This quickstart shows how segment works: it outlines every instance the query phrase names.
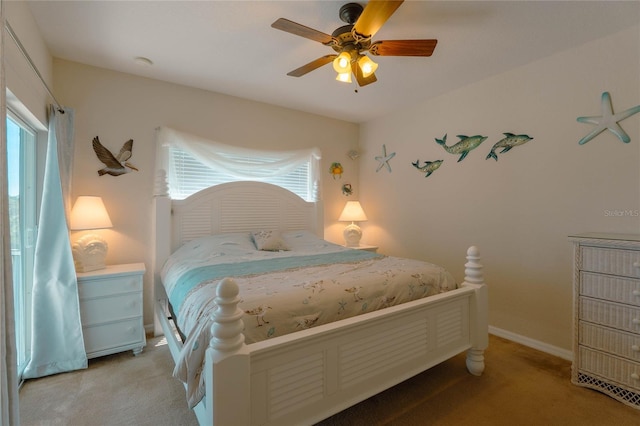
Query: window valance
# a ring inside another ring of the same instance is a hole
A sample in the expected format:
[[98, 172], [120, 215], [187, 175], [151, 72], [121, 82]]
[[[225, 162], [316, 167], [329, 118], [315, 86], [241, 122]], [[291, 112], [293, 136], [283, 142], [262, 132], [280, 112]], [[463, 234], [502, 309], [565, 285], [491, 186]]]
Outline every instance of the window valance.
[[[286, 187], [291, 175], [295, 176], [296, 185], [300, 187], [300, 180], [304, 179], [302, 186], [306, 186], [306, 196], [295, 190], [301, 197], [314, 201], [318, 199], [320, 150], [316, 148], [286, 151], [261, 150], [244, 148], [228, 145], [167, 127], [159, 127], [156, 133], [158, 153], [155, 167], [166, 170], [171, 198], [183, 198], [187, 195], [183, 189], [178, 190], [182, 185], [181, 180], [203, 180], [202, 185], [188, 185], [198, 189], [218, 183], [243, 180], [255, 180], [273, 183]], [[193, 159], [186, 168], [182, 157], [185, 153]], [[193, 160], [197, 160], [195, 166]], [[211, 173], [216, 174], [212, 178]]]

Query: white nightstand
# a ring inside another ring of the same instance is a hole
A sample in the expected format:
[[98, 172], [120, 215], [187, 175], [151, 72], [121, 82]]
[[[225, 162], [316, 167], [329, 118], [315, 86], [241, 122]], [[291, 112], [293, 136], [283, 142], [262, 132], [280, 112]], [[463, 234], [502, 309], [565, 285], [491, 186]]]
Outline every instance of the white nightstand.
[[359, 250], [363, 250], [373, 252], [377, 252], [378, 246], [366, 245], [360, 245], [356, 247], [348, 247], [350, 248]]
[[88, 358], [92, 358], [133, 349], [134, 356], [140, 354], [146, 344], [146, 339], [143, 321], [143, 275], [145, 271], [145, 266], [142, 262], [133, 264], [111, 265], [99, 270], [77, 274], [81, 319], [83, 330], [85, 348]]

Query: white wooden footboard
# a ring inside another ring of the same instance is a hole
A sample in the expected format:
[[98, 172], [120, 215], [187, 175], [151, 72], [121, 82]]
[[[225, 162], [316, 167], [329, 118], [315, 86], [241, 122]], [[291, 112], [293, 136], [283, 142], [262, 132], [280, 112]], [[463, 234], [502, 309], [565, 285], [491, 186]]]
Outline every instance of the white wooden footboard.
[[225, 279], [219, 285], [217, 302], [220, 307], [216, 312], [212, 333], [213, 337], [206, 358], [207, 388], [199, 423], [211, 425], [266, 425], [311, 424], [338, 412], [468, 349], [467, 365], [471, 374], [480, 375], [484, 368], [483, 352], [488, 343], [487, 308], [487, 291], [483, 283], [478, 251], [473, 246], [468, 252], [465, 281], [460, 289], [262, 342], [245, 345], [242, 333], [242, 312], [238, 307], [238, 287], [232, 279]]

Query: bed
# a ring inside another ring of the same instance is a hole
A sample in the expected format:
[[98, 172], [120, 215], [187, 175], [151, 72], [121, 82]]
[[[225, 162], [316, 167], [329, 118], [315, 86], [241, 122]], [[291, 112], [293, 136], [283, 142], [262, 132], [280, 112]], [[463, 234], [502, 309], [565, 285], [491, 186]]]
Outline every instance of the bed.
[[[470, 373], [480, 376], [484, 369], [484, 351], [488, 345], [487, 296], [478, 249], [471, 246], [467, 252], [464, 281], [448, 291], [436, 288], [433, 295], [421, 298], [409, 297], [408, 301], [335, 321], [270, 336], [262, 340], [250, 334], [255, 330], [274, 330], [273, 323], [263, 328], [258, 315], [248, 322], [246, 303], [251, 297], [244, 282], [244, 276], [221, 275], [209, 280], [215, 284], [206, 291], [213, 294], [215, 308], [207, 318], [202, 370], [197, 372], [203, 385], [202, 398], [193, 408], [201, 425], [265, 425], [313, 424], [462, 352], [467, 351], [467, 367]], [[161, 278], [167, 278], [167, 265], [183, 247], [210, 240], [208, 236], [239, 236], [258, 230], [275, 230], [288, 239], [300, 237], [313, 242], [312, 234], [319, 238], [323, 236], [322, 202], [305, 202], [296, 195], [274, 185], [256, 182], [239, 182], [220, 185], [201, 191], [184, 200], [170, 200], [163, 174], [161, 170], [156, 177], [154, 200], [155, 255], [154, 262], [156, 333], [163, 333], [177, 365], [185, 364], [185, 348], [198, 346], [177, 336], [169, 296], [175, 292], [166, 290]], [[344, 258], [342, 264], [377, 264], [388, 261], [388, 257], [327, 245], [329, 252]], [[317, 295], [318, 287], [304, 287], [308, 294]], [[353, 295], [353, 300], [365, 307], [364, 297]], [[323, 262], [313, 265], [317, 272], [323, 268]], [[279, 252], [276, 256], [291, 258], [290, 254]], [[259, 283], [260, 275], [250, 274]], [[190, 387], [185, 384], [189, 398]]]

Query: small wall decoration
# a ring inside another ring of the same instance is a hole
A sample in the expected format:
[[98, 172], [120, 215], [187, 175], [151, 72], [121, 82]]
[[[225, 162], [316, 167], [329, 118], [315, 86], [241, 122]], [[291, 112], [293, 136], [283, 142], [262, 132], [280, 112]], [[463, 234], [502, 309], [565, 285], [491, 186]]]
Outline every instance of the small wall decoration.
[[428, 177], [436, 170], [441, 166], [444, 160], [428, 161], [424, 161], [424, 165], [420, 166], [420, 160], [416, 160], [418, 161], [412, 163], [413, 166], [417, 169], [422, 172], [425, 172], [425, 178]]
[[485, 136], [477, 135], [469, 137], [464, 135], [456, 135], [460, 140], [455, 144], [451, 146], [446, 146], [447, 135], [446, 133], [442, 139], [435, 139], [436, 143], [442, 146], [448, 153], [453, 154], [460, 154], [458, 162], [462, 161], [468, 154], [472, 150], [479, 146], [483, 142], [488, 138]]
[[394, 152], [390, 154], [388, 155], [387, 156], [386, 145], [382, 145], [383, 152], [382, 156], [376, 156], [374, 159], [380, 163], [376, 170], [376, 172], [381, 171], [382, 167], [386, 166], [387, 170], [392, 173], [391, 165], [390, 167], [389, 161], [397, 154]]
[[356, 160], [360, 155], [358, 151], [356, 150], [350, 150], [349, 152], [348, 150], [347, 156], [352, 160]]
[[333, 162], [330, 167], [330, 173], [334, 179], [339, 178], [341, 178], [344, 171], [343, 166], [338, 162]]
[[119, 176], [133, 170], [138, 171], [137, 168], [127, 161], [131, 158], [132, 152], [133, 140], [131, 139], [124, 143], [117, 156], [115, 156], [106, 148], [100, 143], [98, 135], [93, 140], [93, 148], [98, 158], [106, 167], [97, 171], [100, 177], [106, 174], [114, 176]]
[[503, 148], [500, 154], [506, 153], [507, 152], [514, 147], [521, 145], [534, 138], [524, 134], [520, 135], [516, 135], [506, 132], [508, 133], [502, 133], [505, 137], [493, 145], [490, 152], [485, 159], [494, 158], [497, 162], [498, 158], [496, 153], [496, 149]]
[[601, 116], [578, 117], [577, 122], [595, 124], [596, 128], [589, 133], [578, 142], [581, 146], [588, 142], [605, 130], [608, 130], [618, 137], [623, 143], [629, 143], [631, 139], [625, 131], [620, 127], [619, 122], [639, 112], [640, 112], [640, 105], [628, 109], [614, 115], [609, 92], [603, 92], [601, 98]]
[[348, 196], [352, 195], [353, 191], [352, 189], [352, 185], [349, 183], [347, 183], [342, 186], [342, 191], [343, 195]]

